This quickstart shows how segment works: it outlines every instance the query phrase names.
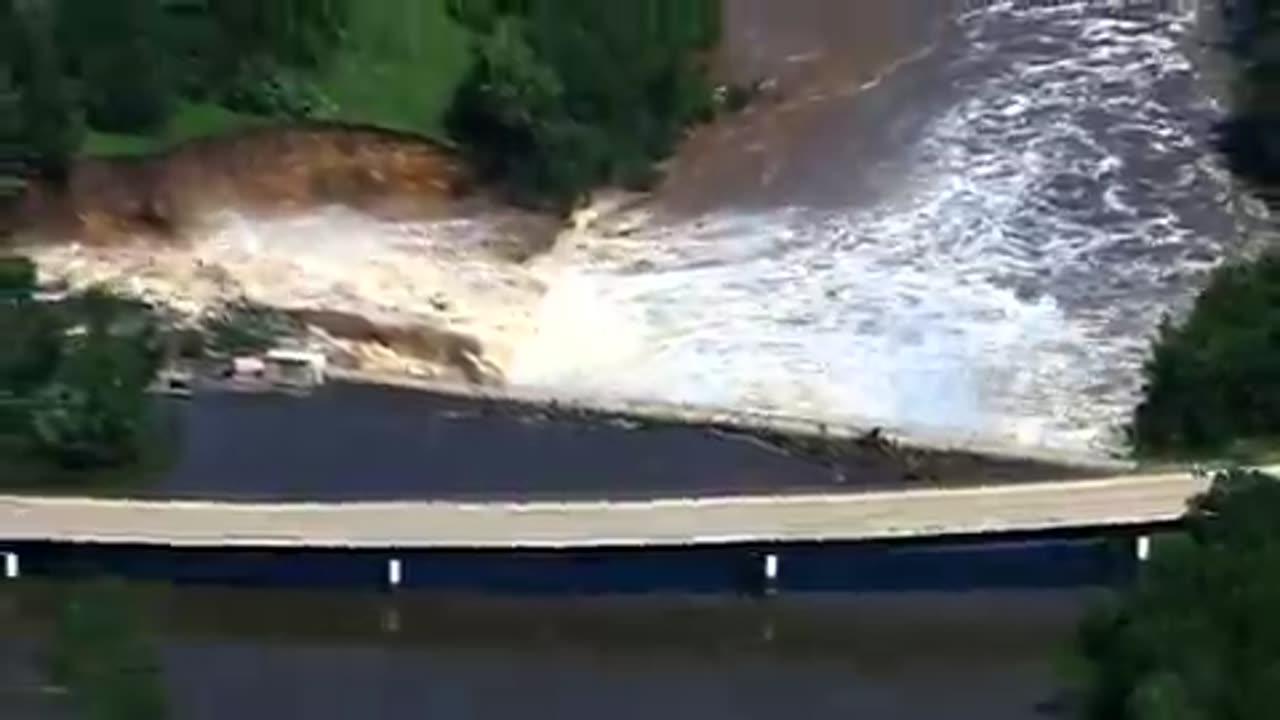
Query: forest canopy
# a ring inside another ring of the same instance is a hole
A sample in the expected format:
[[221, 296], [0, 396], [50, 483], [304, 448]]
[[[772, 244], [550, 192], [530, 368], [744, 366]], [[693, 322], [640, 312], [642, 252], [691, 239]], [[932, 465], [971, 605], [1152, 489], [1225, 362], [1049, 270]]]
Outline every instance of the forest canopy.
[[561, 0], [0, 0], [0, 178], [38, 173], [57, 179], [79, 152], [130, 152], [160, 149], [165, 142], [261, 123], [322, 119], [408, 130], [460, 145], [485, 175], [527, 202], [564, 206], [596, 184], [617, 182], [642, 187], [655, 179], [655, 164], [670, 153], [688, 125], [711, 114], [706, 54], [720, 39], [720, 0], [633, 0], [625, 3]]

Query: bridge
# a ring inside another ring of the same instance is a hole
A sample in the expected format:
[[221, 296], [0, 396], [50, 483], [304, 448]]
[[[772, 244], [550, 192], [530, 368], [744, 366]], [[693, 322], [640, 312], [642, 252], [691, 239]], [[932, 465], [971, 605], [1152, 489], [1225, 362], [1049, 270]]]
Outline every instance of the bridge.
[[1209, 487], [1204, 474], [1181, 470], [1095, 479], [893, 491], [554, 502], [446, 501], [268, 503], [0, 496], [0, 558], [4, 577], [77, 577], [104, 573], [140, 580], [225, 585], [331, 585], [507, 594], [774, 593], [921, 591], [1092, 586], [1124, 581], [1147, 554], [1149, 532], [1178, 524], [1190, 498]]
[[638, 501], [510, 502], [237, 503], [230, 502], [122, 500], [9, 496], [0, 497], [0, 542], [43, 542], [195, 548], [470, 549], [673, 547], [746, 543], [853, 542], [1026, 534], [1153, 527], [1176, 522], [1184, 515], [1188, 499], [1206, 489], [1209, 479], [1186, 470], [1161, 474], [996, 486], [838, 494], [665, 499]]

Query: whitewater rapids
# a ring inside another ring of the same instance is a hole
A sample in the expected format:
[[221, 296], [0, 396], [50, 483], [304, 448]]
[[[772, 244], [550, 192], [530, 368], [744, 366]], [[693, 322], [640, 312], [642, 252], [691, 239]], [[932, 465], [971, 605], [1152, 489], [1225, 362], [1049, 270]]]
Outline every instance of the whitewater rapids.
[[579, 395], [650, 397], [832, 419], [869, 419], [899, 428], [971, 434], [1028, 445], [1094, 452], [1113, 448], [1140, 388], [1140, 368], [1161, 315], [1184, 308], [1213, 265], [1239, 248], [1230, 179], [1210, 147], [1212, 128], [1222, 113], [1197, 80], [1185, 36], [1192, 18], [1155, 9], [1115, 10], [1102, 3], [1050, 4], [1042, 8], [1019, 2], [987, 8], [960, 19], [957, 41], [923, 61], [942, 101], [911, 142], [883, 171], [896, 184], [867, 205], [832, 208], [794, 197], [783, 207], [715, 212], [694, 218], [624, 217], [567, 239], [535, 268], [548, 290], [537, 311], [534, 335], [519, 344], [508, 368], [509, 381]]
[[[38, 249], [41, 268], [80, 282], [117, 278], [143, 292], [202, 305], [236, 293], [273, 305], [339, 308], [390, 323], [423, 323], [474, 336], [511, 384], [577, 399], [643, 399], [755, 410], [836, 422], [877, 423], [887, 428], [972, 435], [1026, 445], [1094, 453], [1117, 447], [1117, 431], [1139, 394], [1141, 365], [1160, 316], [1184, 309], [1212, 266], [1242, 249], [1232, 182], [1210, 148], [1212, 128], [1223, 113], [1198, 80], [1186, 37], [1192, 18], [1163, 9], [1084, 3], [1001, 3], [960, 16], [950, 39], [864, 87], [864, 100], [896, 90], [912, 99], [888, 107], [883, 122], [901, 143], [875, 159], [876, 192], [837, 204], [799, 189], [743, 204], [727, 196], [717, 209], [694, 214], [669, 212], [660, 201], [608, 212], [563, 233], [551, 251], [523, 264], [500, 259], [483, 242], [489, 228], [481, 218], [423, 223], [384, 222], [339, 208], [265, 221], [226, 213], [184, 247], [96, 249], [72, 245]], [[848, 162], [840, 144], [857, 140], [830, 132], [819, 138], [834, 162]], [[842, 183], [842, 167], [825, 167], [821, 176], [828, 185]], [[867, 177], [868, 168], [849, 166], [846, 175]]]

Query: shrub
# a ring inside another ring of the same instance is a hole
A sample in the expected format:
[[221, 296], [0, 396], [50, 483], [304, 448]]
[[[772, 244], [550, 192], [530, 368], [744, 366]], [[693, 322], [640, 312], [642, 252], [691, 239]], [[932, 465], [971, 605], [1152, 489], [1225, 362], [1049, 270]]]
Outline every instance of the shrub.
[[61, 0], [59, 7], [60, 40], [74, 66], [78, 67], [87, 119], [92, 127], [113, 132], [139, 132], [160, 129], [165, 125], [173, 105], [175, 91], [169, 72], [165, 48], [161, 42], [161, 9], [157, 0], [115, 0], [109, 4], [96, 0]]
[[1180, 326], [1167, 321], [1162, 326], [1146, 369], [1145, 397], [1135, 411], [1130, 434], [1136, 449], [1143, 453], [1220, 451], [1235, 440], [1263, 438], [1280, 434], [1280, 254], [1269, 254], [1252, 263], [1227, 264], [1218, 270], [1198, 299], [1189, 317]]
[[1280, 706], [1280, 616], [1275, 611], [1280, 588], [1280, 481], [1256, 472], [1234, 471], [1218, 476], [1209, 494], [1195, 501], [1186, 533], [1162, 539], [1133, 589], [1127, 590], [1115, 606], [1095, 613], [1081, 626], [1077, 642], [1080, 664], [1078, 717], [1094, 720], [1153, 720], [1167, 718], [1271, 720]]
[[633, 187], [648, 187], [656, 181], [655, 163], [673, 151], [688, 124], [711, 117], [715, 106], [701, 53], [718, 39], [720, 4], [717, 0], [637, 0], [625, 3], [604, 3], [593, 0], [450, 0], [452, 17], [478, 34], [473, 68], [457, 91], [446, 121], [447, 131], [464, 146], [484, 173], [505, 182], [519, 200], [540, 200], [563, 209], [575, 203], [593, 184], [620, 183]]
[[148, 402], [146, 390], [162, 361], [156, 322], [149, 309], [99, 292], [90, 292], [63, 307], [69, 321], [64, 327], [77, 327], [79, 332], [61, 332], [62, 343], [56, 368], [46, 384], [32, 395], [31, 433], [36, 449], [60, 465], [76, 469], [124, 465], [139, 459], [146, 433]]
[[260, 58], [243, 63], [223, 94], [222, 102], [229, 109], [246, 113], [274, 117], [301, 119], [322, 116], [333, 111], [334, 107], [307, 72], [286, 67], [266, 59]]
[[207, 318], [203, 325], [206, 342], [203, 350], [229, 355], [261, 353], [273, 347], [281, 339], [301, 332], [302, 327], [285, 313], [243, 300], [234, 304], [229, 305]]
[[20, 256], [6, 256], [0, 255], [0, 300], [13, 299], [28, 299], [37, 286], [37, 272], [35, 264], [28, 258]]
[[15, 85], [19, 99], [20, 134], [38, 170], [45, 176], [60, 179], [64, 177], [84, 135], [79, 103], [63, 70], [64, 59], [55, 38], [55, 19], [51, 9], [43, 3], [30, 3], [16, 14], [12, 31], [16, 41], [13, 50]]

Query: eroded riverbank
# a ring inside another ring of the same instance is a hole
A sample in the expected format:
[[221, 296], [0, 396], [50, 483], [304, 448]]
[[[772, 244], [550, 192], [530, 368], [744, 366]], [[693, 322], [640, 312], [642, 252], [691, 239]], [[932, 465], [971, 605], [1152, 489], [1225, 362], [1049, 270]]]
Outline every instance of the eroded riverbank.
[[[240, 295], [305, 316], [338, 319], [346, 334], [320, 327], [322, 339], [351, 365], [406, 376], [476, 380], [600, 406], [637, 401], [730, 408], [923, 437], [966, 437], [997, 445], [1104, 455], [1123, 445], [1121, 426], [1137, 396], [1150, 335], [1164, 314], [1181, 310], [1217, 261], [1249, 251], [1239, 234], [1233, 189], [1211, 146], [1211, 131], [1222, 110], [1205, 91], [1186, 41], [1193, 18], [1156, 5], [1114, 7], [1091, 3], [949, 5], [926, 3], [835, 3], [809, 0], [784, 14], [769, 2], [731, 2], [724, 64], [748, 78], [773, 78], [760, 102], [741, 116], [694, 134], [655, 197], [599, 204], [560, 234], [527, 235], [526, 221], [480, 201], [413, 217], [332, 207], [268, 216], [247, 212], [216, 212], [199, 231], [165, 244], [132, 240], [109, 246], [65, 244], [36, 248], [44, 268], [82, 283], [108, 279], [191, 310]], [[368, 175], [369, 159], [354, 153], [336, 177]], [[394, 152], [374, 167], [399, 168]]]

